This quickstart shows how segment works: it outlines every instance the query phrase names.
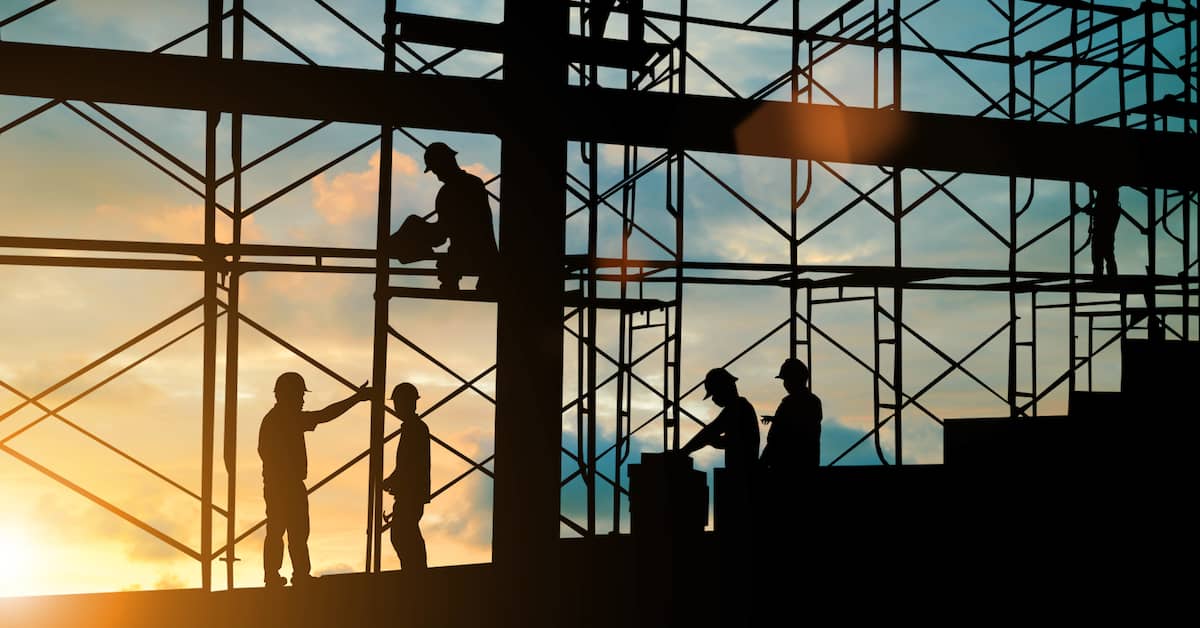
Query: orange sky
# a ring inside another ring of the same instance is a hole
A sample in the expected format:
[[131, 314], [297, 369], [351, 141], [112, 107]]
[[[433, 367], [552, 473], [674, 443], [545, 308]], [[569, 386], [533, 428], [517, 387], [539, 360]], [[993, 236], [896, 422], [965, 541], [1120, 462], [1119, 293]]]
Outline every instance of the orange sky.
[[[60, 106], [0, 137], [0, 235], [200, 242], [203, 201]], [[200, 276], [174, 272], [0, 267], [0, 381], [32, 395], [202, 296]], [[197, 586], [197, 563], [52, 481], [12, 456], [0, 452], [0, 595]], [[196, 332], [63, 410], [61, 415], [110, 441], [190, 490], [199, 492], [201, 338]], [[243, 280], [242, 312], [357, 384], [371, 375], [372, 279], [369, 275], [251, 274]], [[7, 445], [198, 550], [200, 504], [51, 418]], [[372, 247], [379, 149], [373, 144], [257, 213], [244, 226], [246, 242]], [[300, 371], [308, 381], [310, 409], [344, 398], [350, 391], [255, 331], [243, 327], [239, 356], [238, 529], [249, 527], [263, 517], [260, 466], [254, 447], [259, 421], [272, 404], [271, 385], [280, 371]], [[733, 356], [788, 316], [786, 291], [761, 288], [690, 287], [684, 321], [685, 387]], [[26, 25], [5, 27], [5, 40], [150, 48], [195, 25], [199, 3], [163, 3], [161, 14], [149, 15], [143, 3], [65, 0]], [[688, 257], [707, 260], [787, 262], [787, 244], [697, 170], [688, 171]], [[405, 300], [392, 302], [390, 320], [396, 328], [465, 377], [473, 377], [495, 362], [494, 305]], [[490, 560], [490, 480], [476, 473], [431, 503], [422, 522], [432, 566]], [[354, 571], [363, 568], [367, 465], [361, 463], [312, 496], [314, 572]], [[1007, 296], [923, 293], [906, 295], [907, 319], [950, 355], [959, 358], [1007, 319]], [[824, 340], [814, 342], [813, 388], [825, 400], [826, 457], [871, 426], [873, 401], [870, 375]], [[1002, 249], [944, 198], [910, 217], [914, 264], [1003, 266]], [[891, 227], [869, 208], [860, 208], [802, 249], [802, 263], [891, 264]], [[246, 198], [258, 200], [378, 131], [364, 126], [334, 125], [246, 175]], [[263, 5], [263, 17], [325, 62], [376, 68], [372, 49], [354, 45], [327, 17], [274, 0]], [[702, 155], [696, 156], [782, 224], [788, 216], [787, 161]], [[477, 394], [467, 391], [428, 419], [432, 432], [478, 461], [492, 453], [492, 406]], [[197, 113], [110, 107], [194, 167], [203, 164], [203, 118]], [[310, 484], [364, 449], [369, 435], [366, 404], [309, 435]], [[773, 375], [788, 351], [786, 329], [730, 367], [760, 414], [771, 414], [782, 393]], [[393, 220], [430, 210], [438, 182], [422, 170], [420, 148], [397, 136]], [[389, 346], [389, 387], [405, 379], [421, 388], [420, 410], [455, 390], [459, 382], [393, 339]], [[921, 399], [944, 416], [998, 416], [1008, 408], [957, 373]], [[860, 303], [817, 307], [816, 324], [863, 358], [872, 353], [870, 306]], [[54, 408], [201, 321], [197, 311], [45, 398]], [[458, 148], [466, 168], [487, 180], [500, 169], [497, 138], [417, 131], [423, 141], [443, 140]], [[954, 189], [979, 203], [986, 218], [998, 224], [1008, 209], [1007, 178], [964, 177]], [[760, 40], [698, 40], [696, 54], [728, 67], [775, 55]], [[906, 462], [941, 462], [941, 434], [936, 425], [913, 412], [905, 430]], [[819, 225], [851, 196], [831, 174], [819, 172], [801, 224]], [[826, 65], [825, 84], [861, 102], [871, 94], [856, 78], [871, 61], [854, 57]], [[247, 144], [259, 152], [312, 123], [255, 119], [247, 121]], [[261, 582], [261, 531], [238, 546], [237, 585], [254, 586]], [[991, 386], [1004, 390], [1007, 354], [1001, 339], [970, 362]], [[905, 361], [918, 385], [941, 371], [943, 359], [911, 341]], [[432, 475], [435, 488], [465, 470], [466, 463], [434, 446]], [[1041, 186], [1032, 218], [1063, 213], [1066, 186]], [[1027, 253], [1049, 268], [1065, 266], [1064, 241], [1052, 236]], [[0, 423], [0, 440], [44, 414], [29, 406]], [[0, 123], [6, 123], [41, 102], [0, 96]], [[565, 338], [564, 404], [574, 395], [575, 342]], [[666, 238], [673, 238], [660, 201], [640, 214]], [[286, 60], [288, 54], [259, 36], [249, 48], [255, 58]], [[614, 178], [621, 161], [620, 147], [603, 147], [604, 177]], [[859, 185], [878, 180], [877, 170], [846, 166], [840, 173]], [[654, 396], [638, 389], [633, 407], [647, 416], [662, 404]], [[693, 395], [683, 406], [700, 418], [714, 417], [714, 407]], [[1039, 360], [1066, 364], [1065, 347], [1046, 346]], [[651, 204], [663, 177], [647, 177], [641, 203]], [[0, 386], [0, 414], [21, 403], [20, 397]], [[374, 3], [345, 2], [346, 9], [376, 20]], [[1063, 411], [1065, 396], [1058, 393], [1041, 406], [1043, 414]], [[1099, 368], [1097, 389], [1115, 385], [1115, 369]], [[707, 449], [696, 456], [702, 468], [721, 463], [719, 454]], [[602, 393], [600, 414], [615, 414], [611, 386]], [[638, 447], [657, 449], [661, 431], [638, 437]], [[493, 19], [498, 2], [483, 2], [474, 19]], [[225, 474], [217, 471], [216, 503], [225, 504]], [[564, 415], [564, 436], [574, 440], [574, 415]], [[1129, 247], [1123, 267], [1138, 267], [1138, 252]], [[715, 1], [697, 6], [715, 13], [733, 9]], [[577, 218], [568, 227], [577, 239], [587, 222]], [[910, 182], [914, 197], [928, 189], [928, 181]], [[656, 384], [662, 374], [647, 366], [641, 374]], [[486, 394], [495, 394], [491, 375], [478, 385]], [[214, 518], [219, 545], [223, 542], [224, 518]], [[643, 239], [634, 244], [639, 254], [654, 249]], [[1049, 315], [1041, 323], [1053, 330], [1063, 326]], [[215, 563], [216, 582], [224, 584], [223, 563]], [[601, 329], [615, 336], [613, 319], [605, 318]], [[383, 567], [397, 566], [388, 548]], [[1, 2], [0, 19], [13, 11]], [[392, 444], [384, 457], [390, 471]]]

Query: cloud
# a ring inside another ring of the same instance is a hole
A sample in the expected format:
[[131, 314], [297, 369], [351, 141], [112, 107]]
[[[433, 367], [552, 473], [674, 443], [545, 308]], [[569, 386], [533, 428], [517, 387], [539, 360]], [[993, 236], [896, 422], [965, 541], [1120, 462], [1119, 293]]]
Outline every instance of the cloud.
[[337, 564], [326, 565], [319, 568], [314, 575], [319, 577], [322, 576], [349, 573], [355, 573], [359, 571], [357, 568], [347, 563], [335, 563]]
[[163, 589], [175, 589], [184, 588], [187, 586], [183, 579], [174, 573], [172, 572], [164, 572], [154, 584], [154, 589], [162, 590]]
[[[130, 205], [101, 204], [94, 209], [94, 219], [104, 223], [118, 223], [127, 225], [136, 233], [157, 240], [194, 242], [202, 242], [204, 238], [205, 217], [203, 204], [175, 206], [141, 207]], [[246, 241], [263, 239], [263, 234], [253, 215], [244, 219], [242, 225], [242, 239]], [[222, 242], [232, 242], [232, 221], [219, 213], [216, 222], [216, 239]]]
[[[378, 207], [378, 183], [381, 153], [377, 151], [369, 157], [366, 169], [338, 173], [330, 176], [323, 172], [312, 180], [313, 206], [328, 225], [339, 226], [374, 217]], [[394, 149], [392, 155], [393, 208], [406, 213], [425, 214], [432, 210], [437, 192], [441, 185], [434, 175], [425, 172], [418, 158]], [[463, 164], [462, 169], [479, 177], [486, 182], [495, 176], [494, 172], [483, 163]]]
[[[328, 224], [341, 225], [360, 219], [374, 216], [378, 208], [378, 183], [381, 153], [377, 150], [368, 161], [369, 167], [364, 170], [340, 173], [331, 177], [323, 173], [312, 179], [313, 206]], [[392, 151], [393, 176], [394, 182], [408, 182], [423, 172], [413, 157], [398, 151]]]

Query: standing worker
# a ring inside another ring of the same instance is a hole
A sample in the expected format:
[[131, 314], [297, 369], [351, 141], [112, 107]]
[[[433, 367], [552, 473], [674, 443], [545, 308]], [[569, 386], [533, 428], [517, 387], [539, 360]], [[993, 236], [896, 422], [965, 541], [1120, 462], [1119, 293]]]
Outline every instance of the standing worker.
[[442, 290], [457, 291], [461, 277], [470, 273], [479, 277], [475, 290], [489, 291], [494, 289], [494, 275], [499, 259], [487, 190], [480, 178], [460, 168], [456, 159], [456, 152], [443, 142], [433, 142], [427, 148], [424, 155], [426, 165], [425, 172], [433, 172], [443, 184], [436, 197], [435, 206], [438, 222], [427, 222], [416, 216], [410, 216], [391, 237], [392, 256], [405, 263], [433, 257], [432, 248], [450, 242], [446, 255], [437, 265], [437, 274]]
[[820, 463], [820, 439], [823, 414], [821, 400], [810, 390], [809, 383], [810, 375], [808, 367], [801, 360], [790, 358], [783, 362], [777, 376], [782, 382], [787, 394], [781, 401], [773, 417], [763, 417], [762, 422], [770, 426], [761, 460], [763, 468], [775, 478], [793, 478], [799, 471], [818, 467]]
[[415, 385], [406, 382], [394, 386], [391, 396], [396, 413], [402, 422], [396, 454], [395, 471], [381, 482], [381, 488], [395, 497], [390, 523], [390, 539], [400, 561], [402, 569], [425, 569], [427, 565], [426, 547], [419, 525], [425, 506], [430, 500], [430, 433], [427, 425], [416, 412], [416, 403], [419, 398]]
[[679, 450], [688, 456], [706, 445], [725, 450], [725, 467], [731, 472], [748, 478], [752, 473], [758, 457], [760, 439], [755, 410], [748, 400], [738, 394], [736, 378], [724, 368], [714, 368], [707, 373], [704, 382], [706, 393], [704, 399], [711, 398], [714, 404], [723, 409], [716, 418], [696, 434]]
[[310, 574], [311, 566], [307, 545], [310, 526], [307, 490], [304, 483], [307, 475], [307, 458], [304, 432], [314, 430], [317, 425], [336, 419], [360, 401], [369, 400], [371, 389], [366, 382], [350, 396], [319, 411], [303, 411], [304, 393], [309, 392], [300, 374], [286, 371], [277, 378], [274, 390], [276, 403], [264, 417], [259, 430], [258, 451], [263, 464], [263, 485], [267, 522], [263, 551], [264, 583], [269, 588], [282, 587], [287, 581], [278, 574], [282, 563], [284, 532], [288, 537], [288, 548], [293, 570], [292, 586], [304, 586], [314, 579]]
[[1107, 276], [1116, 277], [1118, 272], [1115, 254], [1115, 232], [1119, 222], [1122, 209], [1119, 202], [1119, 186], [1110, 182], [1093, 182], [1089, 184], [1093, 197], [1086, 206], [1075, 205], [1074, 209], [1076, 213], [1086, 213], [1091, 217], [1089, 230], [1091, 238], [1091, 258], [1093, 265], [1093, 279], [1100, 279], [1107, 263]]
[[694, 436], [679, 450], [685, 454], [690, 454], [707, 445], [722, 449], [725, 453], [725, 468], [714, 470], [714, 521], [718, 539], [718, 566], [728, 579], [729, 588], [713, 601], [721, 625], [734, 626], [752, 625], [754, 616], [752, 589], [755, 523], [756, 483], [760, 438], [756, 412], [748, 400], [739, 395], [736, 384], [737, 379], [724, 368], [714, 368], [707, 372], [704, 382], [706, 394], [721, 410], [717, 417]]
[[714, 368], [707, 373], [704, 382], [706, 394], [721, 410], [717, 417], [689, 440], [679, 451], [688, 456], [706, 445], [725, 450], [724, 482], [715, 478], [720, 509], [726, 517], [717, 523], [718, 533], [723, 528], [734, 536], [748, 532], [752, 514], [755, 472], [758, 462], [760, 438], [756, 412], [749, 401], [739, 395], [736, 384], [737, 379], [724, 368]]

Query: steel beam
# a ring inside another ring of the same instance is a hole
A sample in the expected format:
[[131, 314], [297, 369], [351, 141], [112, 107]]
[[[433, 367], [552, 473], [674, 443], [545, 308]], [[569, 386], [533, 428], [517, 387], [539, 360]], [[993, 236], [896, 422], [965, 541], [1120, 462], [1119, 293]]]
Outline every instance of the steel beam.
[[[566, 87], [560, 105], [574, 114], [563, 121], [566, 139], [726, 153], [1046, 179], [1079, 180], [1101, 177], [1127, 185], [1200, 190], [1189, 161], [1174, 156], [1198, 153], [1200, 142], [1196, 135], [848, 107], [578, 87]], [[0, 43], [0, 63], [6, 67], [0, 94], [200, 110], [210, 109], [247, 114], [374, 124], [390, 123], [407, 126], [504, 135], [510, 132], [532, 102], [543, 97], [532, 91], [522, 99], [505, 99], [503, 81], [405, 74], [388, 75], [379, 71], [104, 50], [17, 43]]]
[[565, 196], [562, 191], [567, 165], [565, 122], [569, 108], [563, 101], [567, 75], [565, 35], [569, 21], [566, 4], [527, 0], [505, 2], [505, 68], [504, 75], [505, 99], [512, 113], [501, 136], [502, 199], [499, 238], [501, 276], [497, 314], [497, 348], [493, 560], [508, 584], [499, 620], [500, 625], [557, 625], [555, 606], [546, 600], [558, 600], [559, 538], [563, 349], [563, 277], [561, 266], [565, 251]]

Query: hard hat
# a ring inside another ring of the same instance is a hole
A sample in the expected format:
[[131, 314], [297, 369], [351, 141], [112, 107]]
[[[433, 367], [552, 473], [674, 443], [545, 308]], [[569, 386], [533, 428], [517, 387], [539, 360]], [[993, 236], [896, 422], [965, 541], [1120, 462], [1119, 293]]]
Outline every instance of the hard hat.
[[430, 164], [433, 162], [451, 160], [458, 154], [446, 144], [442, 142], [433, 142], [425, 149], [424, 157], [426, 165], [425, 172], [431, 171]]
[[305, 392], [309, 391], [306, 387], [305, 382], [301, 375], [295, 372], [285, 372], [277, 378], [274, 389], [275, 392], [286, 391]]
[[783, 362], [776, 378], [785, 380], [794, 379], [806, 382], [809, 377], [809, 369], [801, 360], [794, 358], [789, 358]]
[[704, 381], [706, 389], [705, 399], [708, 399], [712, 393], [712, 387], [727, 384], [732, 384], [738, 380], [724, 368], [719, 367], [710, 370], [706, 375]]
[[404, 382], [396, 385], [393, 389], [390, 398], [394, 400], [398, 397], [403, 397], [415, 399], [420, 399], [416, 386], [408, 382]]

